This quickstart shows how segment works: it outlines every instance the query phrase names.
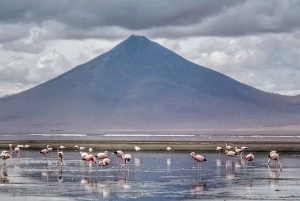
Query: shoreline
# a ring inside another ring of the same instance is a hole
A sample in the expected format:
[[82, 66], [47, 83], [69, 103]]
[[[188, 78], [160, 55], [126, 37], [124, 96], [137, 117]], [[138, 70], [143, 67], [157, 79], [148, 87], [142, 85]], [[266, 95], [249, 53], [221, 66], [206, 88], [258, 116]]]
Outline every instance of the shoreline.
[[279, 152], [300, 152], [300, 142], [280, 141], [282, 142], [274, 141], [270, 142], [262, 141], [232, 141], [234, 142], [226, 141], [124, 141], [119, 141], [105, 140], [107, 141], [99, 140], [33, 140], [0, 140], [0, 149], [5, 150], [9, 150], [9, 144], [13, 144], [13, 147], [26, 144], [30, 145], [32, 150], [40, 150], [45, 148], [48, 144], [55, 149], [61, 145], [67, 146], [67, 151], [75, 151], [74, 145], [83, 146], [87, 148], [92, 147], [96, 151], [101, 151], [105, 150], [112, 151], [119, 150], [130, 151], [134, 151], [134, 146], [139, 146], [145, 151], [165, 151], [166, 147], [170, 146], [176, 151], [203, 151], [216, 152], [216, 147], [220, 145], [224, 149], [226, 143], [231, 146], [235, 147], [248, 146], [249, 148], [248, 152], [268, 152], [272, 150], [275, 150]]

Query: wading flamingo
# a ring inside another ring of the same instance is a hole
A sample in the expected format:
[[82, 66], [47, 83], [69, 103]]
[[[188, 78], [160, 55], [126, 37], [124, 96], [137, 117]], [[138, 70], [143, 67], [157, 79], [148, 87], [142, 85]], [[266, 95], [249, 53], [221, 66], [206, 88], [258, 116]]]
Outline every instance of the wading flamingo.
[[48, 152], [52, 152], [52, 159], [53, 157], [53, 148], [48, 145], [47, 146]]
[[[190, 154], [194, 160], [198, 162], [198, 180], [199, 178], [199, 166], [201, 162], [208, 161], [203, 157], [205, 156], [200, 155], [196, 155], [195, 152], [193, 152]], [[202, 173], [202, 168], [201, 170], [201, 175]]]
[[59, 147], [60, 150], [64, 150], [68, 148], [62, 145], [60, 146]]
[[99, 159], [103, 159], [108, 157], [108, 151], [103, 152], [105, 153], [98, 153], [95, 157]]
[[93, 152], [93, 148], [89, 148], [89, 151], [90, 153]]
[[64, 156], [63, 152], [58, 152], [58, 155], [61, 167], [62, 167], [63, 163], [63, 154]]
[[46, 163], [47, 162], [46, 155], [48, 152], [49, 154], [49, 149], [47, 148], [48, 149], [44, 149], [39, 152], [45, 156]]
[[9, 143], [9, 147], [11, 151], [13, 151], [12, 146], [14, 145], [10, 144]]
[[226, 155], [232, 157], [236, 155], [237, 155], [237, 153], [233, 151], [230, 151], [226, 150], [225, 153]]
[[134, 148], [137, 153], [138, 151], [138, 158], [139, 156], [139, 152], [144, 150], [141, 150], [143, 149], [137, 146], [134, 147]]
[[239, 148], [235, 147], [235, 151], [238, 155], [239, 154], [242, 152], [242, 149], [237, 149]]
[[230, 147], [226, 142], [226, 149], [229, 150], [233, 150], [234, 149], [231, 145]]
[[6, 151], [2, 151], [1, 156], [0, 154], [0, 158], [4, 161], [4, 165], [6, 165], [6, 160], [10, 158], [10, 154]]
[[220, 151], [224, 149], [223, 148], [218, 146], [216, 149], [218, 152], [219, 150], [219, 159], [220, 157]]
[[114, 152], [113, 153], [117, 155], [117, 157], [123, 158], [121, 157], [124, 155], [123, 151], [119, 150]]
[[278, 153], [275, 151], [271, 151], [268, 157], [269, 158], [268, 161], [268, 166], [269, 164], [270, 159], [271, 159], [278, 162], [280, 165], [280, 170], [282, 170], [282, 165], [279, 160], [279, 153]]
[[14, 151], [17, 155], [18, 153], [18, 158], [20, 158], [20, 149], [21, 148], [18, 147], [14, 148], [13, 153]]
[[127, 161], [128, 163], [131, 159], [132, 158], [130, 154], [123, 154], [122, 157], [123, 160], [124, 158], [124, 165], [123, 163], [122, 167], [123, 169], [126, 164]]
[[247, 161], [245, 170], [246, 170], [248, 162], [250, 162], [250, 167], [251, 165], [251, 161], [255, 160], [254, 159], [254, 155], [251, 153], [245, 156], [247, 157], [245, 157], [246, 161]]

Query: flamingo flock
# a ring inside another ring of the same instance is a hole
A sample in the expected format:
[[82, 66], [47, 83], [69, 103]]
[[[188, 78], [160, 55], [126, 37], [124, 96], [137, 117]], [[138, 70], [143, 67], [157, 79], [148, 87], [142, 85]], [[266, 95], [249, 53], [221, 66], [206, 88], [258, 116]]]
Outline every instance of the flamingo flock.
[[[102, 167], [108, 166], [111, 164], [111, 160], [108, 156], [109, 152], [108, 151], [100, 152], [96, 154], [93, 154], [94, 148], [88, 148], [88, 153], [83, 151], [87, 149], [85, 147], [76, 145], [74, 148], [79, 151], [80, 157], [82, 161], [88, 162], [91, 164], [98, 163], [97, 168]], [[4, 166], [6, 164], [6, 160], [11, 158], [12, 153], [16, 153], [19, 159], [20, 157], [20, 153], [22, 149], [28, 149], [32, 147], [29, 145], [17, 145], [14, 149], [12, 144], [9, 144], [10, 153], [7, 151], [3, 150], [0, 156]], [[224, 154], [231, 159], [239, 155], [242, 157], [243, 152], [244, 152], [250, 148], [245, 146], [239, 148], [231, 146], [226, 143]], [[122, 160], [121, 170], [131, 161], [132, 157], [130, 153], [125, 153], [120, 150], [116, 150], [118, 151], [113, 152], [118, 159]], [[279, 165], [280, 172], [282, 169], [282, 165], [279, 159], [279, 153], [275, 151], [271, 151], [268, 156], [268, 166], [270, 165], [270, 161], [274, 161], [275, 165]], [[64, 151], [68, 148], [62, 145], [57, 148], [58, 166], [63, 167], [64, 165]], [[203, 162], [208, 161], [203, 155], [197, 154], [192, 151], [190, 155], [194, 161], [194, 165], [197, 162], [199, 170], [199, 165]], [[53, 155], [53, 149], [50, 145], [46, 145], [40, 152], [44, 157], [47, 162], [47, 154], [52, 153]], [[254, 156], [251, 152], [244, 157], [245, 161], [246, 159], [247, 164], [252, 162], [254, 160]], [[139, 152], [143, 150], [141, 147], [135, 146], [134, 149], [139, 155]], [[224, 150], [220, 145], [215, 149], [220, 153]], [[169, 153], [175, 150], [170, 147], [166, 147], [165, 150]]]

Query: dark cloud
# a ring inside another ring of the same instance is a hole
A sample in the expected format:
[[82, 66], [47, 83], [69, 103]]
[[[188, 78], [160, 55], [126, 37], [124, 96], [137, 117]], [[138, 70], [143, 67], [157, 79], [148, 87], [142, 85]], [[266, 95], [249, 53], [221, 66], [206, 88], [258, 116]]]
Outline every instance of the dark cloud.
[[205, 1], [207, 0], [197, 1], [190, 0], [182, 1], [177, 0], [161, 1], [151, 1], [141, 0], [137, 1], [133, 0], [105, 1], [81, 0], [82, 1], [62, 0], [41, 1], [31, 0], [25, 1], [11, 0], [7, 0], [1, 2], [0, 15], [0, 21], [4, 23], [42, 23], [46, 21], [51, 20], [66, 24], [72, 27], [81, 28], [92, 28], [100, 26], [119, 26], [124, 28], [133, 30], [148, 29], [152, 27], [167, 26], [182, 26], [194, 24], [210, 16], [215, 15], [220, 12], [225, 8], [235, 5], [240, 1], [233, 0], [221, 1]]

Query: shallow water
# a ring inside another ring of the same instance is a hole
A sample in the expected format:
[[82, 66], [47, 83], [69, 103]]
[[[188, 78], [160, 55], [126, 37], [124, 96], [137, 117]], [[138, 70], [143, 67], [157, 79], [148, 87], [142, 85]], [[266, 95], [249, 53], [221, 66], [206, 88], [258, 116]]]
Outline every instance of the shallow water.
[[198, 164], [193, 161], [189, 152], [173, 152], [169, 154], [162, 152], [131, 152], [132, 160], [122, 169], [122, 161], [113, 154], [108, 154], [112, 162], [109, 166], [97, 170], [96, 164], [82, 161], [78, 152], [64, 152], [64, 163], [62, 169], [58, 163], [57, 153], [49, 153], [46, 161], [43, 155], [36, 151], [23, 151], [19, 160], [15, 155], [6, 161], [6, 165], [1, 165], [0, 174], [0, 200], [56, 200], [182, 200], [245, 200], [295, 200], [300, 199], [300, 193], [299, 189], [300, 179], [299, 169], [300, 165], [300, 155], [293, 153], [280, 155], [283, 166], [283, 172], [273, 162], [268, 168], [267, 161], [267, 153], [255, 153], [255, 160], [246, 166], [246, 161], [237, 156], [231, 160], [222, 154], [219, 158], [219, 153], [201, 153], [208, 161], [202, 163], [198, 170]]

